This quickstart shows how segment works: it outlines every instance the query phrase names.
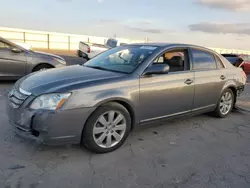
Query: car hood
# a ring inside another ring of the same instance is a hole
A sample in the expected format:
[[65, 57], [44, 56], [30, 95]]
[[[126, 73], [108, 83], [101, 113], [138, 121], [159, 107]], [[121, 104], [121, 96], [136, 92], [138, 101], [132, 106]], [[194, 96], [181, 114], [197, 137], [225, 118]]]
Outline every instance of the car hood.
[[34, 95], [40, 95], [45, 93], [58, 92], [66, 92], [72, 89], [77, 89], [77, 86], [81, 85], [81, 87], [87, 86], [87, 83], [95, 83], [95, 84], [99, 81], [122, 76], [125, 74], [101, 70], [96, 69], [78, 65], [74, 65], [74, 66], [52, 69], [31, 74], [18, 81], [17, 86], [24, 90], [33, 94]]
[[48, 57], [55, 58], [63, 60], [65, 59], [57, 55], [43, 52], [37, 51], [31, 51], [33, 52], [35, 56]]

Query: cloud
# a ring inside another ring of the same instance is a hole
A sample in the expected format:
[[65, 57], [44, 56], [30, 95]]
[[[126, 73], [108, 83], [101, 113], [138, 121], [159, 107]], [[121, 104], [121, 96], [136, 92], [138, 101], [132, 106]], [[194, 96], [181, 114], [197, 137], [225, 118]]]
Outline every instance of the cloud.
[[233, 11], [249, 11], [250, 9], [250, 0], [195, 0], [194, 2], [200, 5], [206, 6], [212, 8], [223, 9]]
[[98, 3], [103, 3], [105, 1], [103, 0], [97, 0]]
[[192, 31], [199, 31], [209, 33], [224, 33], [224, 34], [228, 33], [233, 34], [243, 34], [250, 35], [250, 23], [215, 23], [203, 22], [201, 23], [193, 24], [189, 25], [189, 29]]
[[143, 26], [148, 25], [152, 25], [155, 23], [151, 20], [141, 19], [129, 19], [131, 20], [126, 20], [124, 23], [124, 24], [129, 25], [145, 25]]
[[165, 32], [163, 31], [165, 30], [158, 29], [144, 28], [129, 27], [128, 28], [132, 30], [141, 32], [150, 33], [157, 34]]
[[110, 19], [101, 19], [97, 21], [102, 24], [115, 24], [120, 22], [118, 20]]
[[100, 19], [99, 21], [98, 19], [98, 24], [95, 26], [98, 27], [119, 27], [124, 29], [125, 30], [133, 32], [145, 33], [154, 34], [158, 34], [166, 32], [170, 32], [172, 30], [170, 30], [163, 28], [158, 27], [157, 22], [155, 22], [151, 20], [138, 19], [134, 19], [122, 21], [111, 19]]
[[62, 2], [71, 2], [73, 0], [57, 0], [55, 1]]

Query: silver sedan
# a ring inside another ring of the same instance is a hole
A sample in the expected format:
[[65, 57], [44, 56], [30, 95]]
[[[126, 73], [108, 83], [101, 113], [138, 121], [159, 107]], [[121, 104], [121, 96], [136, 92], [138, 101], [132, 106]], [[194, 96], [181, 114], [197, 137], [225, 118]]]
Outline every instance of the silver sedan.
[[9, 95], [8, 110], [9, 119], [15, 132], [21, 136], [47, 144], [82, 143], [93, 152], [103, 153], [112, 151], [118, 148], [123, 144], [131, 130], [137, 125], [175, 117], [212, 112], [216, 117], [224, 118], [229, 114], [233, 107], [246, 82], [246, 76], [242, 69], [234, 67], [225, 58], [213, 51], [202, 47], [182, 44], [168, 44], [148, 43], [125, 45], [111, 49], [90, 60], [85, 64], [50, 70], [40, 72], [24, 77], [17, 82]]

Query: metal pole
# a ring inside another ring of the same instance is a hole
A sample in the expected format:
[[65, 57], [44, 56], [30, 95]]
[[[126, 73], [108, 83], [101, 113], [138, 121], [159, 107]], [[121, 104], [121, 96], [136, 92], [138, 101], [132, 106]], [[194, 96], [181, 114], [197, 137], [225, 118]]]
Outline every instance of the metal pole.
[[23, 36], [24, 44], [26, 41], [26, 37], [25, 32], [23, 32]]
[[49, 34], [47, 34], [47, 38], [48, 42], [47, 40], [48, 44], [48, 49], [50, 49], [50, 38]]
[[70, 36], [68, 36], [68, 50], [70, 50]]

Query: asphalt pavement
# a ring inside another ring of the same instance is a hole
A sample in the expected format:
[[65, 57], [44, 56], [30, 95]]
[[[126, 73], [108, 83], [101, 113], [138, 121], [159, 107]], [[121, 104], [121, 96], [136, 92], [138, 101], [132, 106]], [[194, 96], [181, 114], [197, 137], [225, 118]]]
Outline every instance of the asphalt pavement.
[[[70, 187], [75, 188], [167, 188], [230, 188], [250, 188], [250, 117], [249, 113], [238, 111], [234, 111], [226, 119], [218, 119], [207, 115], [203, 115], [182, 119], [178, 119], [159, 124], [151, 124], [137, 127], [130, 135], [124, 145], [119, 149], [111, 153], [105, 154], [94, 154], [79, 145], [70, 145], [53, 147], [40, 145], [20, 138], [15, 135], [10, 127], [5, 109], [6, 98], [8, 91], [12, 86], [14, 82], [0, 82], [0, 183], [0, 188], [66, 188]], [[69, 58], [70, 65], [82, 62], [82, 59], [74, 59]], [[246, 87], [246, 94], [250, 89], [249, 82]]]

